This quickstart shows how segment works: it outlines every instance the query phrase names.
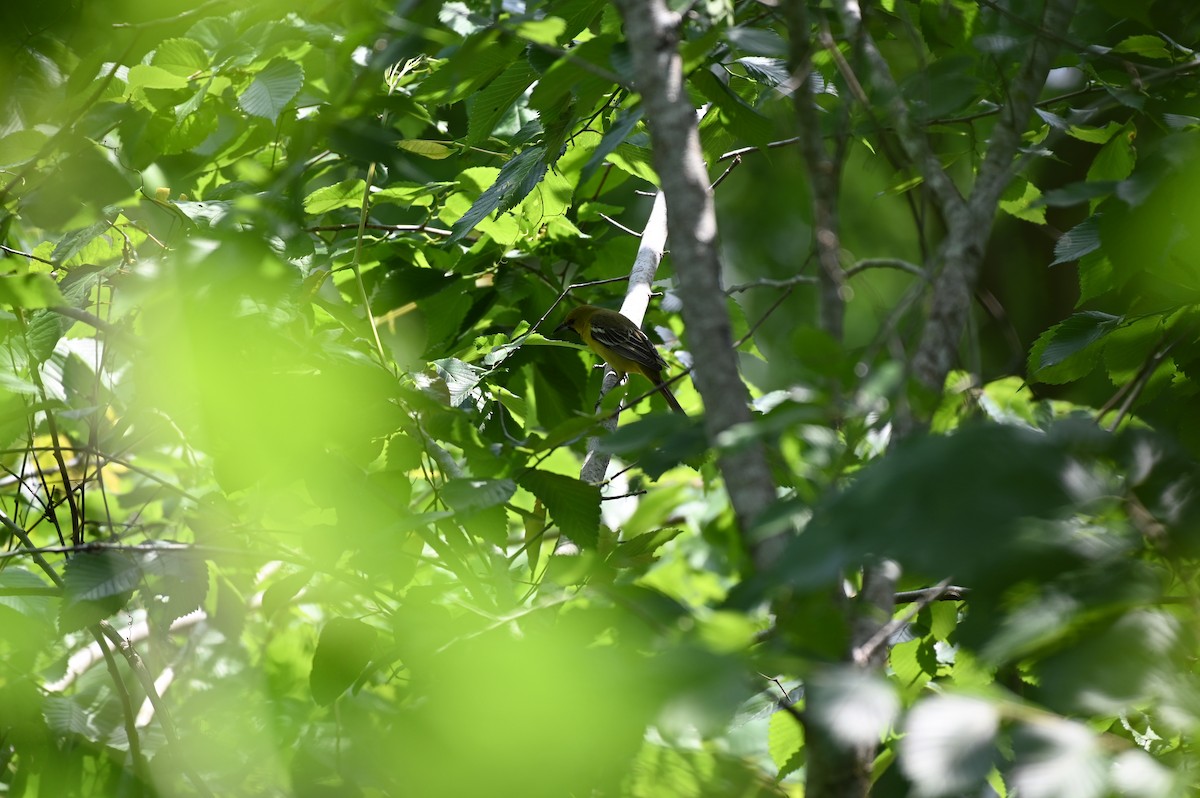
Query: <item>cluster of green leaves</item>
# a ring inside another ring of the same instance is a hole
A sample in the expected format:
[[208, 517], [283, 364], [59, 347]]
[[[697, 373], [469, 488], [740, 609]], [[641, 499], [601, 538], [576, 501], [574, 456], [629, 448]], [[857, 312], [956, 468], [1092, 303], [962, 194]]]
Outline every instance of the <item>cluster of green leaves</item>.
[[[511, 4], [406, 2], [177, 8], [128, 1], [105, 10], [59, 6], [0, 15], [20, 44], [4, 51], [0, 194], [6, 270], [0, 279], [0, 541], [0, 785], [11, 795], [244, 793], [762, 795], [794, 793], [810, 752], [784, 700], [849, 743], [880, 742], [879, 794], [959, 794], [988, 782], [999, 794], [1093, 796], [1124, 789], [1130, 773], [1147, 796], [1189, 787], [1188, 768], [1200, 705], [1189, 671], [1196, 535], [1194, 419], [1186, 413], [1195, 343], [1191, 226], [1195, 90], [1182, 74], [1197, 15], [1164, 0], [1127, 19], [1114, 3], [1089, 3], [1062, 61], [1085, 87], [1048, 100], [1027, 136], [1029, 158], [1046, 151], [1087, 173], [1079, 180], [1025, 169], [1000, 208], [1034, 230], [1087, 203], [1089, 213], [1058, 241], [1055, 263], [1080, 262], [1080, 312], [1048, 331], [1030, 353], [1029, 376], [1042, 382], [1075, 382], [1102, 362], [1124, 398], [1115, 437], [1081, 421], [1079, 405], [1033, 401], [1014, 376], [979, 387], [971, 374], [953, 377], [929, 435], [887, 448], [892, 409], [905, 390], [896, 358], [921, 320], [911, 275], [856, 270], [844, 346], [815, 329], [815, 293], [763, 280], [728, 302], [759, 415], [720, 446], [753, 436], [768, 443], [782, 497], [752, 533], [794, 537], [774, 569], [754, 575], [698, 423], [664, 415], [656, 397], [602, 445], [631, 469], [602, 487], [575, 477], [596, 418], [643, 392], [636, 382], [591, 412], [601, 377], [576, 345], [544, 336], [547, 312], [569, 283], [621, 278], [638, 243], [609, 219], [637, 227], [657, 178], [619, 14], [599, 0]], [[784, 18], [757, 4], [708, 4], [683, 18], [680, 43], [706, 160], [734, 168], [716, 191], [732, 279], [790, 278], [808, 257], [806, 180], [786, 140], [795, 133]], [[870, 16], [914, 116], [956, 177], [969, 182], [1032, 31], [1019, 13], [963, 0], [902, 0]], [[891, 162], [895, 134], [856, 99], [844, 72], [854, 46], [816, 53], [812, 81], [831, 136], [848, 136], [844, 246], [850, 258], [917, 258], [930, 247], [911, 169]], [[832, 594], [845, 575], [882, 556], [901, 564], [906, 589], [953, 579], [971, 590], [966, 602], [930, 602], [895, 625], [886, 680], [842, 668], [851, 623]], [[651, 326], [683, 363], [678, 320], [655, 310]], [[1162, 17], [1185, 20], [1186, 37], [1156, 35]], [[583, 300], [613, 305], [619, 288], [593, 288]], [[813, 20], [838, 31], [837, 17], [813, 3]], [[699, 413], [698, 397], [682, 384], [680, 400]], [[1182, 450], [1160, 435], [1183, 428]]]

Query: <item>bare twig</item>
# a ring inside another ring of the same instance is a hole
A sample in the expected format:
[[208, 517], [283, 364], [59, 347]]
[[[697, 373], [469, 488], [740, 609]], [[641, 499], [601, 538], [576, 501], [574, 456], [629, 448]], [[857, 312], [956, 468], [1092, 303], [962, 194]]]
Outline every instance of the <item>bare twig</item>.
[[[949, 588], [951, 579], [947, 578], [931, 589], [923, 591], [921, 596], [911, 601], [913, 605], [900, 618], [894, 618], [880, 627], [866, 640], [857, 645], [852, 653], [852, 658], [855, 663], [861, 665], [876, 657], [879, 651], [893, 635], [908, 623], [923, 609], [933, 602], [940, 599]], [[893, 594], [893, 603], [897, 594]]]
[[0, 250], [11, 255], [21, 257], [52, 266], [58, 265], [52, 261], [33, 254], [25, 252], [0, 244]]

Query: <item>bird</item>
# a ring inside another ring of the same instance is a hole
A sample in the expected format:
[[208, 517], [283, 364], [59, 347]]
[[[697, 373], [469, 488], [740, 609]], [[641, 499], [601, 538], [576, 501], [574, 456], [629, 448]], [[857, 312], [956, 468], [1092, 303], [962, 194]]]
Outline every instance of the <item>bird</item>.
[[556, 331], [571, 329], [578, 333], [586, 345], [599, 356], [622, 378], [628, 373], [640, 374], [652, 382], [674, 412], [687, 415], [671, 391], [663, 382], [662, 373], [668, 366], [649, 339], [636, 324], [619, 312], [590, 305], [582, 305], [571, 309]]

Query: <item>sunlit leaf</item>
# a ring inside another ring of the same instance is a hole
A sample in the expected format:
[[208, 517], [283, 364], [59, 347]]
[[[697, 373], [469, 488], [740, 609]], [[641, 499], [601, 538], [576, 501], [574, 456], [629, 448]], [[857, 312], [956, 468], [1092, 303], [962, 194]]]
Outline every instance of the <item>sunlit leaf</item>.
[[0, 275], [0, 304], [7, 305], [15, 308], [30, 309], [44, 308], [66, 304], [57, 284], [49, 275], [40, 273], [28, 273], [21, 275]]
[[285, 58], [275, 58], [257, 74], [249, 85], [239, 96], [239, 105], [247, 114], [264, 118], [275, 122], [284, 109], [300, 91], [304, 80], [303, 70], [299, 64]]
[[358, 207], [362, 205], [365, 181], [361, 179], [350, 179], [336, 184], [318, 189], [307, 196], [304, 201], [304, 208], [306, 213], [317, 215], [345, 207]]
[[414, 139], [396, 141], [396, 146], [402, 150], [434, 160], [444, 159], [454, 154], [456, 149], [441, 141]]
[[493, 184], [487, 188], [463, 215], [453, 224], [452, 233], [446, 243], [451, 243], [464, 237], [481, 221], [494, 212], [508, 210], [525, 198], [542, 179], [548, 168], [543, 147], [534, 146], [525, 149], [502, 168]]

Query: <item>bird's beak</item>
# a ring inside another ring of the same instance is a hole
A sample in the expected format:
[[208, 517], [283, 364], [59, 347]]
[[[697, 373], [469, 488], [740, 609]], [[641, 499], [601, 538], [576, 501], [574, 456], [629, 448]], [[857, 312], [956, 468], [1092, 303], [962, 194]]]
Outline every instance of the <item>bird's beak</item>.
[[554, 329], [556, 334], [561, 332], [567, 329], [571, 329], [571, 325], [568, 321], [564, 321]]

